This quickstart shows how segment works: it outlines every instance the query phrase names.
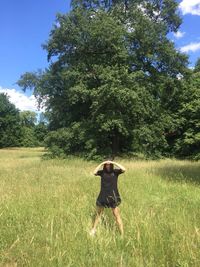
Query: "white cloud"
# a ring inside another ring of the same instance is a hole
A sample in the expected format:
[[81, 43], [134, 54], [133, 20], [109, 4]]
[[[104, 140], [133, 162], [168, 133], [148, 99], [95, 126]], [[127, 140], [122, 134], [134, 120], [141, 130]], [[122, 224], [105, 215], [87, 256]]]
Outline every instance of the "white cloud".
[[199, 50], [200, 50], [200, 42], [196, 43], [191, 43], [180, 48], [181, 52], [185, 53], [190, 52], [195, 52]]
[[21, 92], [20, 92], [15, 89], [9, 89], [0, 87], [0, 93], [6, 93], [9, 97], [10, 102], [14, 104], [15, 104], [16, 107], [22, 111], [27, 110], [33, 111], [37, 112], [38, 111], [36, 98], [33, 96], [35, 95], [27, 96]]
[[174, 32], [173, 34], [175, 37], [175, 38], [179, 39], [183, 37], [185, 34], [185, 32], [177, 31], [178, 32]]
[[183, 14], [183, 15], [188, 14], [196, 15], [200, 15], [200, 0], [183, 0], [180, 4], [179, 6]]

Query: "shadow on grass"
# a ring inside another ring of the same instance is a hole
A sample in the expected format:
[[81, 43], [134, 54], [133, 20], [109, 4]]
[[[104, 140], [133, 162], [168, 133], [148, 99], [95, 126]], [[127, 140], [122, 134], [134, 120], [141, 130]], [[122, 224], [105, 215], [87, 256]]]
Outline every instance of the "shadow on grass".
[[170, 181], [179, 182], [185, 182], [197, 184], [200, 184], [200, 163], [190, 164], [185, 163], [187, 164], [183, 165], [175, 165], [173, 164], [172, 166], [168, 165], [161, 167], [157, 168], [154, 172], [166, 180]]

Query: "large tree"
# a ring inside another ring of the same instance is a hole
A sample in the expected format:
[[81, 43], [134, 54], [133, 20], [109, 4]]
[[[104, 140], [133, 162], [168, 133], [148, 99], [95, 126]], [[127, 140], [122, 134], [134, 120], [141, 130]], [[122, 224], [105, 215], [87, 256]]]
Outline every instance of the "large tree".
[[47, 140], [47, 145], [55, 151], [58, 147], [65, 154], [70, 153], [83, 152], [91, 156], [98, 154], [116, 154], [120, 152], [134, 150], [147, 150], [152, 153], [167, 145], [164, 132], [170, 129], [170, 117], [165, 108], [173, 97], [174, 89], [178, 87], [179, 81], [177, 77], [186, 75], [187, 58], [175, 49], [174, 45], [167, 37], [169, 32], [176, 31], [180, 25], [181, 21], [177, 11], [177, 4], [175, 0], [124, 1], [98, 0], [73, 0], [71, 13], [63, 15], [58, 15], [56, 22], [50, 34], [50, 38], [44, 46], [48, 53], [49, 69], [35, 73], [25, 73], [17, 83], [25, 90], [29, 88], [33, 89], [41, 104], [46, 105], [51, 131]]

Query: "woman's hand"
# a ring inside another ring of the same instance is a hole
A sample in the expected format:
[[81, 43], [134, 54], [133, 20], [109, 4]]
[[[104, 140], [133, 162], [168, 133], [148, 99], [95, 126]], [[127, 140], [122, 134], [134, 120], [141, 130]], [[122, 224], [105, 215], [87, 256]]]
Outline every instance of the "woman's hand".
[[113, 161], [112, 164], [115, 165], [124, 172], [126, 171], [125, 167], [124, 167], [118, 163], [117, 163]]
[[104, 165], [105, 164], [113, 164], [113, 161], [108, 160], [101, 163]]

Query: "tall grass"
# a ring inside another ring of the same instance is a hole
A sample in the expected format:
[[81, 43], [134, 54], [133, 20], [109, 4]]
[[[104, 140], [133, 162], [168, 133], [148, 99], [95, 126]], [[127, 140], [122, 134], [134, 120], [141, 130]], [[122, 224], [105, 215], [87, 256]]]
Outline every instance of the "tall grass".
[[124, 223], [125, 235], [123, 239], [121, 238], [110, 210], [106, 208], [95, 237], [90, 237], [88, 233], [90, 229], [95, 209], [95, 201], [99, 191], [100, 179], [90, 174], [96, 164], [92, 162], [87, 162], [77, 158], [62, 160], [42, 160], [41, 156], [44, 152], [40, 149], [15, 149], [11, 150], [0, 150], [0, 266], [72, 266], [76, 267], [83, 266], [91, 267], [104, 266], [159, 267], [163, 266], [174, 267], [200, 267], [200, 163], [194, 163], [187, 161], [166, 160], [158, 161], [137, 161], [119, 160], [127, 168], [127, 172], [119, 177], [119, 189], [122, 197], [121, 214]]

